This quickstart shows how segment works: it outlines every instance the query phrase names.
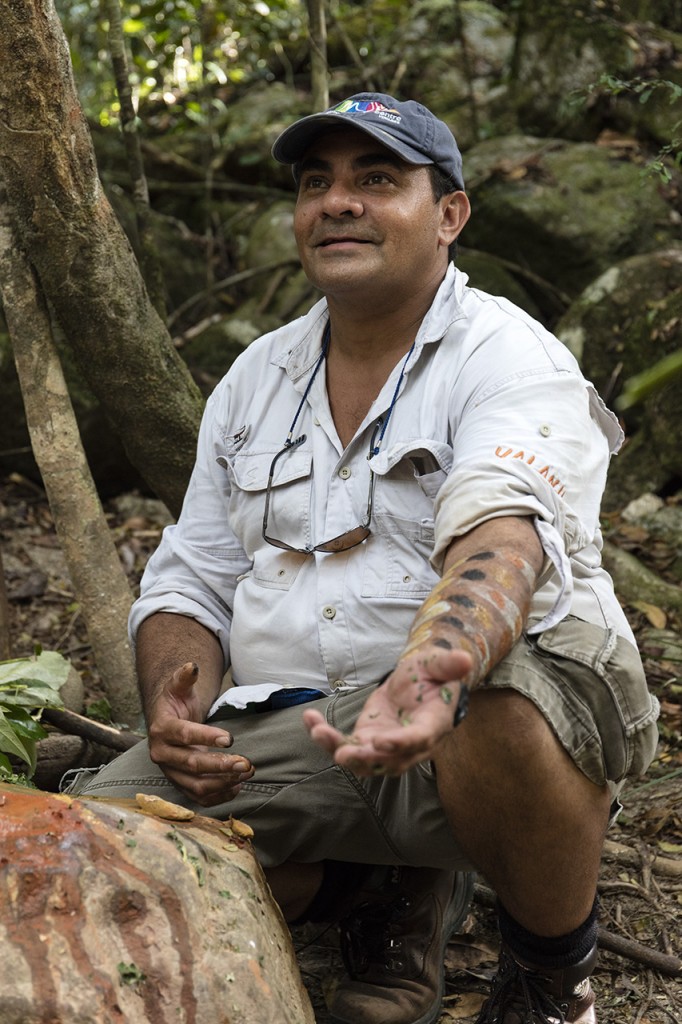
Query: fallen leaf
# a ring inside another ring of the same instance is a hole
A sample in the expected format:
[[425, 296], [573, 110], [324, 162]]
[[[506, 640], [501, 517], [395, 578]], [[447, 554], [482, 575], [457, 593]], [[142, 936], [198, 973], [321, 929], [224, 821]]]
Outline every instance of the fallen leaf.
[[622, 134], [609, 129], [604, 129], [598, 136], [596, 140], [596, 144], [601, 147], [631, 150], [635, 151], [640, 149], [640, 144], [638, 140], [631, 136]]
[[138, 793], [135, 798], [136, 802], [140, 809], [155, 816], [166, 820], [183, 821], [187, 821], [192, 820], [195, 816], [195, 812], [189, 809], [165, 800], [157, 796]]
[[672, 843], [664, 841], [659, 841], [657, 845], [661, 852], [669, 855], [682, 856], [682, 845]]
[[633, 607], [642, 612], [654, 628], [661, 629], [665, 629], [667, 622], [667, 617], [664, 611], [660, 608], [647, 602], [641, 601], [634, 601]]
[[[474, 992], [469, 992], [453, 997], [446, 997], [443, 1015], [440, 1022], [451, 1020], [462, 1020], [474, 1017], [480, 1010], [487, 997], [485, 994]], [[456, 1000], [453, 1004], [450, 1000]]]
[[447, 945], [445, 958], [446, 966], [450, 971], [461, 970], [473, 971], [482, 964], [491, 964], [490, 976], [494, 973], [499, 955], [499, 946], [494, 947], [480, 942], [467, 942], [465, 937], [459, 940], [451, 940]]

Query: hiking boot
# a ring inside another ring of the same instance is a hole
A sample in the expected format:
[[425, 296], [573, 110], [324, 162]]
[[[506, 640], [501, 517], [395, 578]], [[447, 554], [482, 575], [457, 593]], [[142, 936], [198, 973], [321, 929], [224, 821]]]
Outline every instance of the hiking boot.
[[573, 967], [552, 969], [538, 968], [522, 962], [503, 945], [497, 973], [492, 983], [491, 995], [482, 1008], [475, 1024], [596, 1024], [595, 999], [589, 978], [597, 959], [596, 944], [585, 958]]
[[331, 1024], [433, 1024], [439, 1017], [444, 987], [444, 949], [451, 934], [459, 927], [466, 916], [473, 891], [474, 875], [427, 868], [398, 867], [388, 869], [388, 878], [376, 889], [362, 892], [353, 910], [340, 924], [341, 948], [347, 972], [338, 985], [330, 1006]]

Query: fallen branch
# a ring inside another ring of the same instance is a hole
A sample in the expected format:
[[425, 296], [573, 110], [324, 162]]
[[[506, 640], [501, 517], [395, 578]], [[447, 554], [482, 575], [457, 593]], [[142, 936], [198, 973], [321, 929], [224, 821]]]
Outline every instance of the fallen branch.
[[56, 727], [62, 732], [83, 738], [119, 752], [126, 751], [144, 739], [138, 734], [130, 731], [120, 730], [111, 726], [95, 721], [75, 712], [64, 709], [44, 709], [42, 713], [42, 720]]
[[599, 927], [598, 936], [599, 948], [610, 952], [643, 965], [668, 976], [676, 976], [682, 974], [682, 960], [672, 955], [665, 954], [644, 945], [638, 942], [610, 932], [603, 927]]
[[[625, 867], [642, 868], [646, 860], [639, 852], [629, 847], [606, 839], [603, 849], [603, 856], [605, 860], [615, 861]], [[654, 874], [671, 878], [682, 878], [682, 860], [662, 857], [652, 853], [650, 862], [646, 864]]]

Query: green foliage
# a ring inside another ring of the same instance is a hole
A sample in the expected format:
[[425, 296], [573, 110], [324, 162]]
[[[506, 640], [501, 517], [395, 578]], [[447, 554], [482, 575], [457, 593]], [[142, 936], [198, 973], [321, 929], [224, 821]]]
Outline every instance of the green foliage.
[[644, 371], [628, 379], [623, 392], [616, 401], [616, 406], [620, 412], [625, 411], [640, 403], [650, 395], [659, 391], [682, 376], [682, 347], [666, 356]]
[[[611, 74], [605, 73], [586, 90], [576, 92], [569, 100], [569, 105], [583, 106], [592, 95], [608, 95], [612, 96], [627, 95], [637, 98], [639, 103], [646, 104], [654, 95], [667, 94], [670, 105], [678, 104], [682, 98], [682, 86], [667, 79], [648, 79], [637, 77], [629, 79], [623, 79]], [[647, 161], [644, 174], [656, 174], [665, 184], [672, 180], [669, 162], [675, 163], [678, 167], [682, 166], [682, 118], [675, 123], [670, 141], [660, 148], [657, 154]]]
[[112, 716], [111, 705], [106, 697], [88, 703], [86, 710], [86, 716], [91, 719], [107, 724], [112, 724]]
[[[284, 47], [305, 39], [307, 21], [303, 0], [233, 0], [227, 5], [214, 0], [140, 0], [134, 3], [122, 1], [123, 28], [129, 44], [133, 99], [142, 116], [144, 108], [158, 116], [169, 112], [184, 116], [184, 100], [193, 99], [187, 119], [204, 123], [208, 114], [195, 99], [207, 87], [213, 92], [211, 102], [221, 103], [214, 90], [262, 80], [273, 80], [282, 68], [280, 56]], [[69, 43], [80, 98], [89, 117], [105, 126], [117, 123], [119, 111], [106, 39], [107, 23], [102, 18], [98, 0], [54, 0]], [[161, 127], [166, 131], [175, 125], [165, 120]]]
[[590, 93], [601, 89], [613, 95], [617, 95], [624, 92], [631, 93], [639, 97], [639, 102], [645, 103], [655, 91], [660, 90], [670, 93], [669, 100], [671, 104], [682, 98], [682, 87], [668, 80], [660, 80], [637, 78], [624, 80], [607, 72], [600, 76], [599, 80], [590, 87]]
[[70, 671], [70, 663], [57, 652], [41, 652], [31, 657], [0, 662], [0, 778], [4, 781], [19, 781], [19, 776], [15, 775], [7, 755], [20, 759], [28, 765], [26, 775], [29, 779], [36, 767], [36, 742], [47, 734], [40, 723], [41, 710], [45, 708], [59, 708], [63, 706], [59, 692]]

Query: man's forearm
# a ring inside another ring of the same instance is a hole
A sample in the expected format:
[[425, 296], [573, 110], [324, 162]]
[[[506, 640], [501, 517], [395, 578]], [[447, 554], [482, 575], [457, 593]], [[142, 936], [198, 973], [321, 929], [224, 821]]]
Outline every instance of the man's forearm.
[[473, 669], [461, 682], [471, 687], [483, 680], [491, 669], [506, 655], [520, 635], [525, 624], [543, 559], [540, 542], [532, 522], [526, 518], [505, 518], [486, 522], [465, 536], [454, 541], [447, 553], [443, 576], [417, 614], [401, 659], [418, 651], [433, 648], [465, 650], [473, 658]]
[[159, 693], [178, 669], [189, 662], [194, 663], [199, 669], [194, 693], [202, 722], [220, 690], [224, 669], [222, 649], [216, 637], [194, 619], [181, 615], [161, 612], [154, 614], [141, 623], [136, 640], [136, 659], [138, 679], [144, 711], [148, 724]]

